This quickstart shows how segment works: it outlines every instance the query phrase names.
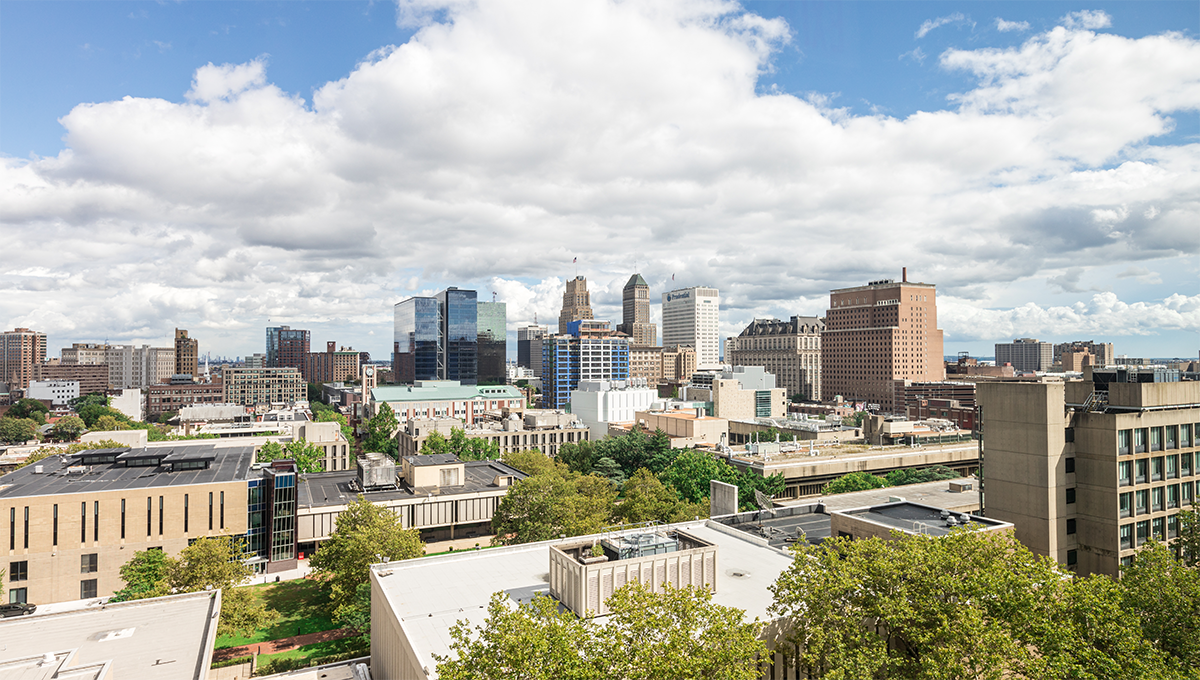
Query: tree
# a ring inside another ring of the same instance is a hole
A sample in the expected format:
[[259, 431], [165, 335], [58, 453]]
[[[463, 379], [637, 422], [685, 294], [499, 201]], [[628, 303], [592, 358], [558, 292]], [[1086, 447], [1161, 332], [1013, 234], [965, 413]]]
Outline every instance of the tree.
[[306, 385], [306, 398], [310, 403], [310, 407], [322, 402], [323, 390], [322, 385], [318, 383], [308, 382]]
[[889, 485], [886, 479], [869, 473], [860, 471], [846, 474], [831, 481], [824, 487], [822, 493], [829, 495], [887, 487]]
[[183, 593], [211, 589], [231, 588], [245, 581], [253, 575], [253, 570], [242, 561], [246, 551], [243, 539], [226, 536], [213, 537], [203, 537], [181, 550], [178, 558], [168, 558], [165, 580], [170, 591]]
[[6, 417], [0, 418], [0, 442], [16, 444], [38, 439], [38, 426], [33, 420], [26, 418]]
[[716, 479], [731, 484], [736, 484], [738, 480], [738, 473], [726, 463], [713, 457], [710, 453], [693, 448], [682, 452], [659, 476], [661, 481], [674, 487], [683, 499], [692, 503], [699, 503], [708, 498], [710, 491], [710, 480]]
[[853, 427], [861, 427], [866, 413], [861, 411], [857, 411], [850, 415], [842, 418], [842, 424]]
[[313, 402], [315, 419], [318, 422], [338, 422], [343, 436], [349, 443], [355, 440], [353, 429], [349, 424], [347, 418], [332, 407], [324, 405], [320, 402]]
[[547, 540], [564, 535], [571, 536], [597, 532], [611, 522], [616, 493], [611, 482], [599, 476], [574, 474], [557, 462], [554, 467], [519, 481], [513, 485], [502, 500], [493, 516], [494, 543], [507, 545]]
[[528, 475], [536, 475], [548, 472], [565, 472], [566, 468], [562, 463], [551, 458], [540, 451], [532, 449], [530, 450], [504, 453], [501, 458], [502, 462]]
[[1123, 603], [1132, 620], [1140, 623], [1143, 636], [1180, 663], [1181, 668], [1200, 669], [1200, 572], [1175, 559], [1168, 547], [1155, 541], [1139, 550], [1134, 556], [1133, 563], [1122, 570], [1120, 583], [1123, 593]]
[[4, 416], [10, 418], [27, 419], [32, 418], [34, 413], [42, 413], [42, 423], [44, 424], [46, 415], [49, 413], [49, 408], [39, 400], [28, 398], [22, 398], [12, 405]]
[[1195, 568], [1200, 566], [1200, 513], [1194, 510], [1183, 510], [1178, 513], [1179, 533], [1175, 543], [1180, 560], [1184, 565]]
[[569, 442], [561, 445], [557, 455], [558, 460], [568, 466], [570, 470], [583, 474], [590, 474], [593, 469], [593, 464], [596, 459], [595, 450], [591, 441], [586, 440], [578, 442]]
[[124, 421], [108, 414], [97, 417], [90, 429], [103, 432], [125, 430], [130, 428], [127, 420]]
[[78, 413], [79, 409], [86, 405], [91, 405], [108, 406], [109, 400], [106, 395], [99, 393], [89, 393], [89, 394], [70, 399], [68, 402], [70, 408]]
[[591, 473], [607, 479], [617, 486], [623, 485], [626, 481], [626, 475], [620, 466], [611, 458], [606, 456], [598, 459], [592, 467]]
[[637, 523], [651, 521], [666, 523], [681, 522], [708, 515], [708, 509], [704, 504], [687, 502], [681, 499], [674, 488], [663, 484], [650, 470], [644, 468], [637, 471], [623, 486], [624, 499], [616, 505], [614, 513], [616, 520], [622, 523]]
[[363, 449], [367, 452], [381, 452], [386, 453], [394, 458], [398, 455], [398, 445], [394, 438], [398, 425], [394, 412], [387, 403], [381, 403], [376, 414], [367, 421], [365, 436], [363, 440]]
[[299, 471], [303, 473], [319, 472], [324, 471], [324, 451], [312, 443], [301, 440], [295, 440], [282, 447], [278, 442], [268, 442], [261, 447], [256, 455], [256, 462], [268, 462], [281, 459], [289, 459], [295, 461]]
[[242, 587], [240, 588], [227, 588], [222, 591], [221, 612], [217, 632], [218, 636], [234, 636], [249, 637], [257, 630], [270, 627], [279, 617], [279, 613], [272, 609], [267, 608], [252, 589]]
[[357, 586], [352, 604], [339, 610], [336, 620], [339, 626], [352, 629], [364, 638], [364, 642], [369, 642], [369, 636], [371, 625], [371, 585], [368, 581]]
[[897, 486], [958, 478], [962, 475], [945, 466], [939, 464], [928, 468], [918, 469], [906, 469], [894, 470], [886, 474], [886, 480], [889, 486]]
[[58, 420], [52, 427], [48, 434], [52, 438], [59, 441], [70, 441], [78, 438], [86, 429], [84, 422], [79, 418], [75, 416], [66, 416]]
[[404, 529], [400, 517], [387, 508], [375, 505], [360, 496], [337, 517], [336, 527], [330, 536], [310, 558], [310, 565], [316, 573], [323, 576], [330, 585], [330, 595], [338, 614], [353, 607], [358, 585], [368, 582], [369, 565], [385, 560], [402, 560], [425, 555], [424, 545], [417, 529]]
[[452, 427], [450, 438], [446, 438], [437, 431], [431, 432], [420, 449], [421, 455], [440, 454], [450, 454], [458, 456], [462, 460], [473, 460], [496, 459], [500, 458], [499, 443], [482, 438], [468, 438], [464, 430]]
[[120, 577], [127, 584], [110, 598], [109, 602], [118, 602], [162, 596], [171, 593], [167, 581], [167, 576], [171, 560], [162, 550], [137, 551], [132, 558], [120, 567]]

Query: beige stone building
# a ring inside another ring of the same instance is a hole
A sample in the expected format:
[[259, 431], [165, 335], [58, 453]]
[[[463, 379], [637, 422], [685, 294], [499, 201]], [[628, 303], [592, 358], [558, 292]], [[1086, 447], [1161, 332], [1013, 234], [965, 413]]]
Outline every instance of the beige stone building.
[[[642, 426], [647, 431], [652, 433], [661, 428], [671, 439], [672, 448], [688, 448], [698, 445], [717, 445], [727, 438], [728, 430], [728, 420], [705, 415], [700, 410], [672, 410], [670, 411], [640, 411], [635, 414], [635, 423]], [[628, 429], [617, 426], [618, 433], [625, 433]]]
[[657, 346], [657, 329], [650, 316], [649, 286], [640, 274], [633, 274], [623, 289], [623, 314], [622, 321], [617, 330], [630, 336], [631, 346]]
[[435, 432], [448, 439], [455, 429], [462, 430], [468, 439], [482, 439], [495, 443], [501, 454], [534, 449], [551, 456], [557, 455], [559, 448], [566, 443], [576, 443], [589, 440], [589, 429], [574, 415], [557, 411], [527, 410], [522, 413], [506, 411], [499, 421], [489, 420], [480, 420], [471, 425], [464, 425], [462, 420], [455, 418], [431, 418], [409, 419], [396, 435], [400, 457], [419, 454], [426, 440]]
[[298, 368], [243, 368], [223, 367], [222, 372], [224, 403], [238, 404], [264, 411], [271, 405], [284, 405], [305, 400], [307, 395], [306, 385]]
[[593, 312], [590, 305], [590, 295], [588, 291], [586, 277], [576, 276], [575, 278], [567, 281], [563, 297], [563, 303], [560, 313], [558, 327], [558, 332], [561, 336], [567, 333], [567, 324], [576, 320], [587, 320], [594, 319]]
[[332, 471], [354, 469], [355, 460], [351, 445], [342, 434], [340, 424], [336, 422], [318, 422], [308, 421], [296, 425], [293, 430], [296, 439], [310, 443], [322, 450], [324, 455], [323, 462], [324, 471]]
[[175, 374], [184, 374], [196, 377], [198, 373], [199, 352], [197, 339], [189, 337], [187, 330], [175, 329], [174, 352], [175, 366], [174, 370]]
[[755, 319], [739, 336], [727, 338], [725, 348], [726, 361], [736, 366], [759, 366], [776, 376], [777, 385], [785, 390], [788, 397], [797, 396], [806, 401], [821, 401], [821, 335], [825, 327], [824, 321], [817, 317], [794, 316], [788, 321], [773, 319]]
[[1017, 538], [1034, 552], [1048, 556], [1081, 573], [1117, 574], [1120, 566], [1129, 563], [1139, 546], [1152, 539], [1168, 542], [1178, 537], [1178, 511], [1194, 506], [1197, 482], [1197, 434], [1200, 429], [1200, 382], [1179, 382], [1179, 372], [1168, 369], [1085, 369], [1083, 382], [981, 383], [978, 388], [982, 425], [983, 513], [1014, 524]]

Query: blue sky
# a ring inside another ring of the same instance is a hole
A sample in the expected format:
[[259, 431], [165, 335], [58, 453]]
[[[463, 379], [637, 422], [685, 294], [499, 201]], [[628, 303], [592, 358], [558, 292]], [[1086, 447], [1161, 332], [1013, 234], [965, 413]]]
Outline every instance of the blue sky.
[[[6, 2], [0, 5], [0, 144], [11, 211], [0, 226], [29, 256], [0, 270], [0, 321], [50, 331], [52, 351], [76, 341], [166, 342], [173, 326], [190, 327], [214, 352], [235, 355], [258, 351], [266, 319], [314, 329], [314, 342], [336, 339], [384, 356], [390, 346], [390, 305], [404, 297], [454, 284], [498, 291], [510, 304], [510, 325], [553, 316], [572, 257], [579, 257], [601, 316], [619, 314], [619, 287], [636, 265], [657, 294], [672, 285], [716, 285], [725, 291], [724, 334], [734, 334], [755, 316], [823, 313], [828, 289], [897, 274], [901, 265], [939, 285], [947, 350], [989, 355], [991, 343], [1015, 336], [1114, 341], [1120, 354], [1195, 356], [1200, 340], [1199, 222], [1193, 179], [1200, 136], [1195, 63], [1200, 7], [1196, 2], [751, 2], [714, 12], [710, 3], [581, 3], [570, 9], [515, 1], [487, 6], [342, 2]], [[1014, 154], [1007, 168], [961, 150], [976, 143]], [[1105, 87], [1138, 93], [1109, 103]], [[1083, 120], [1109, 120], [1075, 136]]]

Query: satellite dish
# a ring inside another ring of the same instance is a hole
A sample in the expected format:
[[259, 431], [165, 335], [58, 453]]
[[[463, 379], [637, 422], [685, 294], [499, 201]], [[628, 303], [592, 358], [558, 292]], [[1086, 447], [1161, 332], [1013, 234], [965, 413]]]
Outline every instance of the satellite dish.
[[774, 517], [774, 504], [770, 497], [765, 494], [760, 490], [755, 489], [755, 498], [757, 503], [763, 511], [770, 512]]

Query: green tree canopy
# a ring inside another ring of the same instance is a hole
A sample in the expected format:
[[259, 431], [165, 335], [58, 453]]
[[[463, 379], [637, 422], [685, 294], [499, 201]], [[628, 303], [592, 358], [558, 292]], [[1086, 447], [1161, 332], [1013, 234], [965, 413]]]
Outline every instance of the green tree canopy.
[[35, 413], [42, 414], [41, 424], [45, 422], [45, 417], [49, 412], [49, 408], [39, 400], [28, 398], [22, 398], [12, 405], [5, 414], [5, 417], [21, 419], [32, 418]]
[[[523, 452], [525, 461], [510, 464], [523, 471], [536, 470], [531, 476], [516, 482], [502, 500], [493, 516], [492, 527], [495, 534], [494, 543], [506, 545], [546, 540], [564, 535], [571, 536], [597, 532], [612, 522], [613, 508], [617, 493], [610, 480], [594, 475], [580, 475], [537, 452]], [[519, 467], [522, 462], [527, 468]]]
[[327, 405], [319, 401], [310, 401], [310, 406], [314, 414], [314, 418], [316, 422], [338, 422], [343, 436], [349, 442], [354, 442], [355, 438], [353, 429], [349, 424], [347, 418], [332, 406]]
[[229, 536], [200, 538], [182, 550], [177, 558], [170, 558], [166, 575], [167, 587], [173, 592], [194, 592], [207, 589], [221, 589], [235, 587], [253, 576], [253, 570], [242, 561], [246, 551], [244, 540]]
[[38, 439], [38, 424], [31, 419], [11, 417], [6, 416], [0, 419], [0, 442], [16, 444]]
[[558, 460], [568, 466], [570, 470], [584, 474], [591, 474], [594, 461], [596, 460], [595, 449], [591, 441], [585, 440], [578, 442], [570, 442], [560, 445], [557, 456]]
[[510, 452], [503, 454], [501, 460], [506, 464], [528, 475], [536, 475], [548, 472], [565, 472], [566, 468], [562, 463], [537, 450], [532, 449], [523, 451]]
[[462, 460], [474, 460], [497, 459], [501, 457], [498, 442], [482, 438], [468, 438], [464, 430], [452, 427], [451, 436], [447, 438], [437, 431], [432, 432], [426, 439], [420, 450], [421, 455], [438, 454], [450, 454], [458, 456]]
[[1122, 604], [1133, 620], [1140, 623], [1143, 635], [1158, 648], [1178, 662], [1180, 669], [1200, 670], [1200, 571], [1175, 559], [1168, 547], [1154, 541], [1137, 552], [1131, 565], [1124, 568], [1121, 575]]
[[108, 406], [109, 400], [106, 395], [99, 393], [90, 393], [72, 399], [68, 401], [69, 407], [78, 413], [79, 409], [86, 405], [91, 405]]
[[281, 459], [287, 459], [294, 460], [299, 471], [303, 473], [319, 472], [324, 471], [324, 451], [319, 447], [309, 442], [301, 440], [294, 440], [283, 446], [276, 442], [268, 442], [261, 447], [256, 455], [256, 461], [265, 463]]
[[136, 551], [132, 558], [120, 567], [120, 576], [126, 585], [109, 599], [110, 603], [156, 597], [170, 593], [167, 577], [172, 561], [163, 550]]
[[70, 441], [76, 439], [86, 430], [86, 426], [82, 420], [75, 416], [65, 416], [57, 421], [52, 427], [49, 432], [49, 436], [54, 439], [60, 441]]
[[387, 508], [375, 505], [360, 496], [337, 517], [336, 527], [329, 537], [310, 558], [310, 567], [329, 582], [331, 598], [339, 614], [353, 607], [358, 586], [368, 581], [369, 566], [385, 558], [394, 561], [422, 556], [426, 552], [417, 529], [403, 529], [400, 517]]
[[867, 472], [853, 472], [834, 479], [825, 486], [822, 493], [827, 494], [835, 494], [889, 487], [888, 481], [882, 477], [877, 476]]
[[951, 479], [956, 479], [962, 477], [957, 472], [943, 465], [937, 465], [927, 468], [894, 470], [886, 474], [886, 480], [889, 486], [899, 486], [911, 484]]
[[1183, 510], [1178, 513], [1179, 534], [1175, 544], [1181, 562], [1190, 567], [1200, 567], [1200, 513], [1194, 510]]
[[621, 523], [637, 523], [651, 521], [666, 523], [680, 522], [708, 516], [708, 506], [702, 503], [689, 503], [681, 499], [678, 493], [673, 487], [665, 485], [648, 469], [642, 467], [623, 486], [624, 499], [617, 505], [614, 512], [615, 520]]
[[364, 452], [379, 452], [386, 453], [394, 458], [398, 455], [398, 445], [394, 437], [398, 429], [398, 422], [392, 409], [387, 403], [380, 403], [376, 415], [366, 421], [365, 434], [362, 443]]
[[684, 500], [693, 503], [700, 503], [709, 497], [711, 479], [737, 485], [739, 473], [726, 463], [713, 457], [710, 453], [695, 449], [682, 451], [659, 475], [661, 481], [672, 486]]

